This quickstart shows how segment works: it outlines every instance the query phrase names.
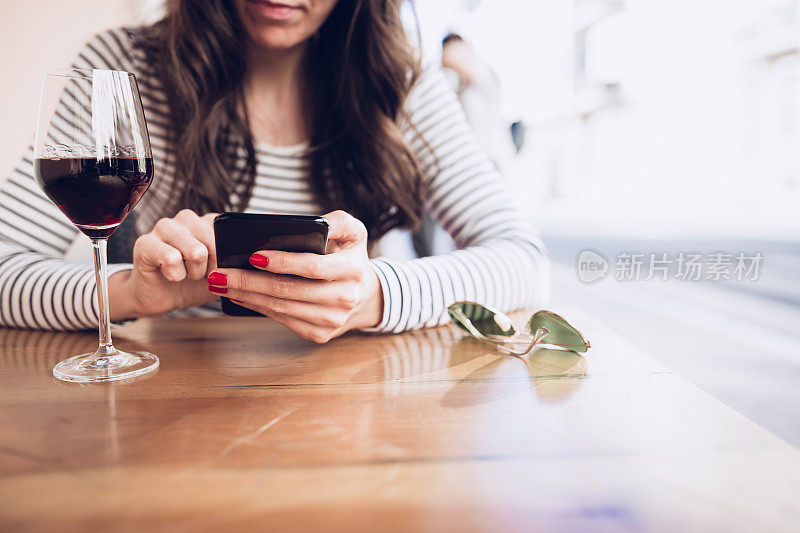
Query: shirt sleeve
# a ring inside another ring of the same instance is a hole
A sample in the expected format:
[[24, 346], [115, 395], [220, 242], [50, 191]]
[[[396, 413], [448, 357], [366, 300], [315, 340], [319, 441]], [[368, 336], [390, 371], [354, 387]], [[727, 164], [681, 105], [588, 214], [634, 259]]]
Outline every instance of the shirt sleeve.
[[381, 284], [385, 306], [382, 321], [373, 331], [394, 332], [439, 325], [448, 321], [446, 309], [452, 302], [464, 300], [477, 302], [503, 311], [541, 307], [549, 299], [549, 262], [545, 248], [536, 231], [515, 205], [508, 185], [478, 145], [456, 97], [438, 68], [428, 66], [408, 97], [406, 107], [410, 121], [406, 126], [406, 138], [421, 164], [425, 181], [425, 207], [454, 240], [458, 250], [441, 255], [410, 260], [397, 260], [381, 257], [371, 260]]
[[[0, 187], [0, 326], [52, 330], [78, 330], [96, 328], [98, 323], [95, 276], [92, 264], [68, 262], [63, 259], [75, 238], [85, 238], [60, 210], [43, 193], [34, 180], [32, 144]], [[81, 50], [72, 64], [72, 68], [107, 69], [133, 71], [132, 59], [125, 49], [129, 39], [127, 32], [121, 28], [96, 35]], [[128, 264], [109, 265], [108, 275], [133, 267]], [[58, 106], [76, 105], [66, 95]]]

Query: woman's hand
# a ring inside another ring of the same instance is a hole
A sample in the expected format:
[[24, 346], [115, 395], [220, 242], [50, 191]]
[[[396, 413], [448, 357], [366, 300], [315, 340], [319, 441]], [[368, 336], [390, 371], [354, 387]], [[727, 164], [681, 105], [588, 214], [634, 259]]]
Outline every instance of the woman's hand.
[[205, 278], [216, 266], [215, 244], [213, 226], [214, 212], [201, 217], [191, 210], [185, 209], [172, 218], [162, 218], [155, 225], [152, 231], [139, 237], [135, 243], [133, 253], [133, 270], [117, 273], [109, 278], [111, 319], [121, 319], [162, 314], [177, 309], [182, 309], [204, 304], [215, 300], [214, 295], [208, 292]]
[[249, 261], [264, 272], [249, 271], [238, 269], [216, 269], [208, 278], [208, 290], [235, 300], [238, 304], [263, 314], [283, 324], [305, 338], [321, 344], [351, 329], [375, 326], [381, 321], [383, 310], [382, 292], [377, 275], [370, 265], [367, 250], [367, 230], [361, 222], [342, 210], [324, 215], [330, 225], [327, 255], [269, 250], [256, 252]]

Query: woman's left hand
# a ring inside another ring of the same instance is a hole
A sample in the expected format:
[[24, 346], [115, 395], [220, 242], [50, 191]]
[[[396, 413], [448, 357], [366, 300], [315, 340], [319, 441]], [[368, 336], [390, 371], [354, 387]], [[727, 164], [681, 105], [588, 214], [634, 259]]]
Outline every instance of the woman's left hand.
[[329, 221], [328, 250], [326, 255], [266, 250], [257, 252], [251, 256], [251, 263], [263, 272], [218, 268], [208, 276], [209, 290], [232, 299], [238, 304], [263, 314], [283, 324], [305, 338], [321, 344], [352, 329], [376, 326], [382, 320], [383, 300], [381, 287], [376, 273], [370, 265], [367, 250], [367, 230], [361, 222], [344, 211], [335, 211], [324, 216]]

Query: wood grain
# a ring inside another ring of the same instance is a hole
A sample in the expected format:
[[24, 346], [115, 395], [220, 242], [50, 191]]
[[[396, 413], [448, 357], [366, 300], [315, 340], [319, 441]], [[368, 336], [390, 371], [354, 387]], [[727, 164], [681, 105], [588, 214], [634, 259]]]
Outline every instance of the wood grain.
[[392, 336], [350, 335], [319, 347], [264, 319], [148, 319], [115, 333], [119, 347], [144, 348], [161, 356], [161, 367], [155, 374], [126, 382], [84, 385], [64, 383], [51, 378], [51, 367], [64, 356], [94, 349], [95, 335], [0, 330], [0, 530], [182, 530], [259, 529], [521, 531], [789, 531], [800, 522], [800, 452], [718, 402], [575, 308], [563, 313], [579, 325], [594, 346], [585, 356], [543, 348], [522, 359], [501, 355], [447, 327]]

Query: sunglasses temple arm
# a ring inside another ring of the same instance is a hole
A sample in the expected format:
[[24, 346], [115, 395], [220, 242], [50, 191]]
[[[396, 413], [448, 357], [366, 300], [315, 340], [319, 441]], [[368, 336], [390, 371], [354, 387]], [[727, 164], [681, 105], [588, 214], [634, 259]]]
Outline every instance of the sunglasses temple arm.
[[471, 321], [463, 312], [460, 308], [456, 307], [453, 310], [460, 320], [462, 324], [472, 335], [478, 339], [489, 343], [494, 344], [494, 341], [486, 337], [479, 331], [475, 328]]
[[[534, 336], [525, 334], [518, 334], [514, 339], [508, 340], [497, 340], [506, 344], [518, 344], [522, 342], [527, 342], [535, 337]], [[589, 340], [585, 340], [585, 342], [583, 345], [574, 345], [558, 344], [558, 345], [571, 351], [575, 351], [576, 353], [580, 353], [580, 350], [575, 349], [583, 346], [586, 350], [592, 347]], [[541, 338], [538, 340], [541, 341]]]
[[[515, 351], [503, 345], [506, 341], [504, 340], [495, 340], [486, 336], [474, 327], [471, 321], [460, 308], [456, 307], [453, 310], [460, 320], [462, 324], [474, 338], [486, 344], [490, 345], [503, 352], [510, 355], [518, 355]], [[530, 350], [529, 347], [523, 354]]]

